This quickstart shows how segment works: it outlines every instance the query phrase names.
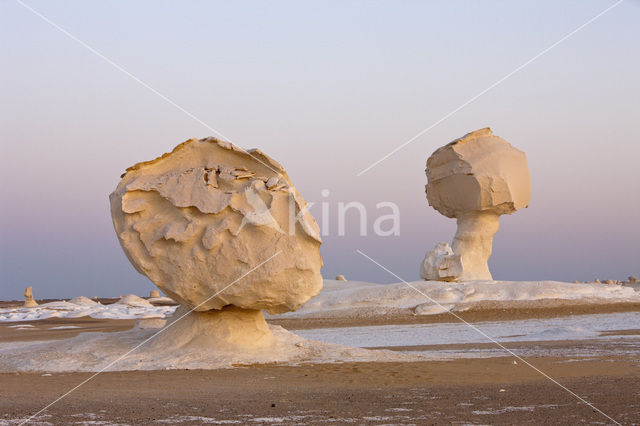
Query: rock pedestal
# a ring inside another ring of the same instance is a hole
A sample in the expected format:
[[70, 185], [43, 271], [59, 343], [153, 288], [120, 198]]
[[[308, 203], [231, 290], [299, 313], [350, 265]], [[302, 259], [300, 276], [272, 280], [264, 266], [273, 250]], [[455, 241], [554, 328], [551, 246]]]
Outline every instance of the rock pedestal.
[[31, 286], [30, 286], [25, 289], [24, 293], [25, 301], [23, 306], [27, 308], [32, 308], [38, 306], [38, 303], [34, 300], [32, 288]]
[[436, 150], [428, 159], [426, 172], [428, 179], [426, 191], [429, 204], [445, 216], [457, 219], [457, 230], [451, 247], [442, 242], [434, 250], [426, 254], [421, 271], [421, 278], [428, 280], [462, 281], [475, 280], [492, 280], [487, 261], [492, 254], [492, 240], [499, 227], [499, 215], [510, 214], [528, 205], [530, 197], [530, 178], [525, 154], [493, 134], [488, 127], [470, 133]]
[[181, 305], [168, 321], [163, 332], [151, 342], [150, 349], [166, 349], [205, 350], [213, 348], [220, 351], [229, 351], [258, 349], [268, 347], [274, 344], [274, 338], [261, 310], [246, 310], [232, 306], [219, 310], [212, 310], [204, 312], [191, 311]]

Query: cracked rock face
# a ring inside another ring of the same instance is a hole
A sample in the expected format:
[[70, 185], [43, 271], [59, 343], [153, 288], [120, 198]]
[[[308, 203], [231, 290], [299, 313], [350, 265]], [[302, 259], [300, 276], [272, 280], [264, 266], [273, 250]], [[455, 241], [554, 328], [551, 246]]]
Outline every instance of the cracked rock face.
[[436, 150], [428, 159], [426, 172], [428, 179], [426, 190], [428, 204], [447, 217], [456, 218], [470, 212], [485, 212], [499, 215], [510, 214], [523, 207], [527, 207], [530, 199], [530, 180], [528, 166], [525, 154], [511, 145], [503, 139], [493, 134], [490, 128], [484, 128], [470, 133]]
[[428, 204], [445, 216], [457, 219], [457, 231], [451, 247], [439, 245], [425, 257], [421, 273], [423, 280], [492, 280], [487, 262], [492, 252], [492, 240], [499, 227], [498, 217], [503, 214], [511, 214], [521, 208], [527, 207], [530, 199], [530, 180], [528, 166], [525, 154], [500, 137], [495, 136], [488, 127], [470, 133], [436, 150], [428, 159], [426, 172], [428, 179], [426, 189]]
[[116, 189], [110, 196], [111, 212], [116, 233], [128, 258], [135, 268], [150, 279], [166, 294], [186, 307], [202, 311], [217, 309], [230, 305], [249, 310], [264, 309], [273, 314], [294, 310], [318, 293], [322, 287], [320, 246], [321, 242], [318, 226], [306, 209], [307, 205], [291, 182], [282, 166], [258, 150], [245, 151], [229, 143], [208, 138], [203, 140], [192, 139], [180, 144], [170, 153], [151, 161], [137, 164], [126, 171]]

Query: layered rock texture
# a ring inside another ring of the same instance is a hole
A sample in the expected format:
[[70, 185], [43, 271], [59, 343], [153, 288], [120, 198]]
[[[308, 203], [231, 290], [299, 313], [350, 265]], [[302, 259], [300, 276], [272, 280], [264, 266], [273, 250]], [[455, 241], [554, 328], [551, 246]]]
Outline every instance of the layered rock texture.
[[530, 180], [528, 166], [525, 154], [512, 146], [502, 138], [495, 136], [488, 127], [470, 133], [438, 149], [428, 158], [426, 171], [428, 180], [426, 192], [429, 205], [447, 217], [456, 218], [458, 227], [452, 246], [442, 243], [426, 255], [421, 270], [421, 278], [429, 280], [459, 281], [492, 279], [487, 263], [492, 251], [492, 240], [499, 227], [499, 215], [510, 214], [528, 205], [530, 197]]
[[[223, 309], [230, 314], [206, 314], [208, 324], [217, 324], [221, 318], [238, 319], [244, 309], [248, 322], [264, 321], [259, 310], [278, 313], [294, 310], [318, 293], [322, 287], [320, 246], [321, 240], [318, 226], [307, 210], [307, 205], [291, 182], [282, 166], [259, 150], [246, 151], [227, 142], [208, 138], [200, 140], [192, 139], [179, 145], [170, 153], [151, 161], [137, 164], [127, 170], [117, 188], [110, 196], [112, 218], [118, 238], [129, 260], [138, 271], [148, 277], [166, 294], [189, 310], [198, 311], [189, 314], [191, 322], [200, 312]], [[268, 330], [265, 323], [259, 330]]]

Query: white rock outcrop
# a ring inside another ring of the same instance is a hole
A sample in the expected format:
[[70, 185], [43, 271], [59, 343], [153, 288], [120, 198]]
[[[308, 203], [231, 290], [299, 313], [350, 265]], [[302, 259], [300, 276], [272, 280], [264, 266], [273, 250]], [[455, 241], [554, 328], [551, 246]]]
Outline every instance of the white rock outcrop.
[[136, 295], [130, 294], [120, 298], [115, 304], [124, 305], [132, 307], [150, 308], [154, 306], [148, 301]]
[[97, 306], [99, 303], [84, 296], [79, 296], [72, 299], [68, 302], [76, 305], [85, 306]]
[[459, 254], [454, 254], [452, 249], [449, 244], [440, 241], [433, 250], [429, 251], [426, 255], [421, 268], [421, 277], [428, 280], [453, 281], [462, 274], [462, 268], [461, 259]]
[[530, 177], [525, 154], [512, 146], [502, 138], [495, 136], [488, 127], [470, 133], [438, 149], [428, 158], [426, 171], [428, 179], [426, 191], [429, 204], [443, 215], [457, 219], [457, 231], [450, 248], [442, 243], [426, 255], [421, 271], [421, 278], [428, 280], [463, 281], [492, 279], [487, 262], [491, 255], [493, 238], [499, 227], [499, 215], [510, 214], [523, 207], [527, 207], [530, 199]]
[[34, 300], [32, 288], [31, 286], [27, 287], [26, 286], [24, 293], [25, 301], [23, 306], [27, 308], [31, 308], [39, 306], [38, 305], [38, 303]]
[[[257, 330], [270, 333], [261, 312], [280, 313], [295, 310], [322, 289], [319, 227], [307, 209], [306, 203], [291, 182], [282, 166], [259, 150], [246, 151], [227, 142], [207, 138], [201, 140], [191, 139], [179, 145], [170, 153], [151, 161], [137, 164], [127, 170], [117, 188], [110, 196], [112, 217], [117, 236], [128, 258], [135, 268], [150, 279], [167, 295], [188, 310], [196, 310], [171, 327], [187, 336], [184, 326], [197, 320], [210, 325], [221, 329], [214, 336], [233, 343], [237, 337], [226, 339], [223, 327], [245, 333], [251, 340], [264, 342], [238, 324], [219, 324], [244, 320], [249, 324], [256, 321], [262, 324]], [[165, 341], [175, 333], [167, 331], [161, 340]]]

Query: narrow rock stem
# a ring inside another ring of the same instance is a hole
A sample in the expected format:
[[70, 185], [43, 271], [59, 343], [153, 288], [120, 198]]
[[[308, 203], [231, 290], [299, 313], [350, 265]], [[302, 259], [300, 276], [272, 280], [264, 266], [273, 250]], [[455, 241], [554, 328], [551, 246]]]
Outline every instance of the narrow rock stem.
[[242, 309], [234, 306], [229, 306], [219, 310], [213, 310], [201, 312], [196, 311], [190, 312], [188, 308], [180, 306], [168, 321], [165, 327], [166, 331], [158, 335], [149, 346], [158, 349], [206, 350], [231, 351], [241, 350], [245, 351], [264, 349], [274, 344], [274, 337], [267, 323], [261, 310]]
[[457, 230], [452, 245], [453, 252], [460, 255], [463, 268], [463, 274], [456, 280], [460, 281], [481, 280], [492, 280], [492, 276], [489, 270], [488, 264], [488, 260], [492, 252], [492, 244], [493, 238], [499, 228], [499, 215], [487, 212], [473, 212], [467, 213], [457, 218]]

